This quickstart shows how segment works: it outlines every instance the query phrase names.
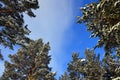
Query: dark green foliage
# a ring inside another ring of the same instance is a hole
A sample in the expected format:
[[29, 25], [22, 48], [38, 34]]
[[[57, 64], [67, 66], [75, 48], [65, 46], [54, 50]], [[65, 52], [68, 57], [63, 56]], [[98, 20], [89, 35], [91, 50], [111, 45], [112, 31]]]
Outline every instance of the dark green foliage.
[[23, 13], [27, 13], [30, 17], [35, 17], [34, 12], [33, 14], [32, 9], [36, 9], [39, 8], [38, 4], [38, 0], [31, 0], [33, 1], [29, 0], [0, 0], [0, 44], [4, 45], [6, 47], [11, 47], [9, 48], [13, 49], [13, 45], [17, 44], [24, 45], [25, 42], [29, 42], [30, 39], [25, 36], [27, 35], [31, 32], [30, 31], [27, 27], [27, 25], [24, 25], [24, 17]]
[[72, 57], [72, 61], [68, 64], [68, 71], [70, 74], [69, 75], [71, 79], [71, 80], [75, 80], [81, 78], [79, 76], [80, 74], [78, 70], [79, 62], [78, 54], [74, 53], [73, 53]]
[[70, 74], [70, 78], [73, 80], [84, 80], [84, 79], [88, 80], [88, 79], [92, 80], [96, 80], [97, 78], [97, 80], [101, 78], [102, 69], [100, 65], [101, 65], [101, 62], [99, 60], [99, 54], [97, 57], [95, 54], [92, 50], [86, 49], [85, 54], [86, 59], [85, 57], [85, 59], [79, 58], [79, 55], [75, 53], [73, 53], [72, 60], [68, 65], [68, 71]]
[[85, 53], [85, 59], [78, 57], [80, 56], [76, 53], [73, 53], [72, 57], [72, 61], [69, 63], [68, 64], [68, 73], [65, 72], [60, 78], [59, 80], [66, 80], [64, 79], [69, 80], [110, 80], [120, 77], [120, 59], [111, 55], [106, 56], [101, 60], [100, 61], [100, 57], [99, 53], [98, 55], [95, 54], [93, 50], [87, 49], [86, 48], [84, 55]]
[[102, 76], [103, 70], [101, 66], [100, 56], [98, 53], [97, 57], [93, 50], [86, 49], [85, 53], [86, 59], [86, 63], [84, 65], [84, 71], [86, 76], [86, 80], [87, 79], [93, 80], [91, 79], [96, 80], [97, 80], [101, 78]]
[[[88, 32], [89, 31], [91, 31], [91, 37], [98, 37], [99, 39], [98, 44], [94, 47], [96, 48], [100, 47], [104, 47], [105, 51], [105, 55], [101, 61], [100, 59], [100, 54], [96, 55], [93, 50], [87, 49], [85, 51], [85, 57], [84, 59], [78, 56], [80, 55], [76, 53], [73, 53], [72, 57], [72, 61], [68, 63], [68, 67], [67, 69], [68, 71], [63, 74], [59, 79], [60, 80], [115, 80], [116, 78], [120, 78], [120, 0], [98, 0], [100, 1], [94, 3], [88, 4], [85, 7], [81, 8], [82, 12], [83, 12], [83, 16], [79, 17], [78, 15], [78, 23], [86, 23]], [[52, 57], [48, 55], [48, 51], [50, 50], [49, 43], [45, 44], [44, 45], [41, 39], [40, 39], [36, 41], [31, 40], [25, 36], [31, 32], [27, 29], [27, 25], [24, 25], [23, 13], [25, 12], [31, 17], [35, 17], [34, 12], [33, 14], [32, 9], [37, 9], [38, 7], [38, 1], [36, 0], [6, 0], [1, 0], [0, 3], [0, 43], [5, 46], [9, 46], [12, 50], [14, 44], [20, 44], [26, 46], [21, 48], [20, 48], [17, 53], [13, 55], [9, 55], [11, 62], [5, 61], [5, 70], [0, 80], [57, 80], [54, 78], [55, 74], [51, 72], [51, 68], [48, 65]], [[3, 59], [2, 55], [0, 55], [0, 59]], [[115, 55], [110, 53], [115, 52]]]
[[[106, 80], [111, 79], [109, 80], [114, 79], [120, 77], [120, 0], [99, 0], [99, 1], [95, 3], [87, 4], [85, 7], [81, 8], [83, 15], [84, 16], [80, 17], [78, 15], [78, 23], [86, 23], [87, 27], [87, 30], [90, 31], [91, 31], [91, 37], [97, 37], [99, 38], [98, 43], [95, 48], [100, 47], [104, 47], [105, 51], [105, 55], [102, 61], [102, 62], [101, 66], [104, 72], [103, 74], [102, 72], [102, 76], [107, 78], [106, 79]], [[114, 52], [115, 52], [115, 54], [110, 54]], [[91, 56], [90, 58], [92, 58]]]
[[[99, 39], [98, 44], [94, 47], [96, 48], [100, 47], [104, 47], [105, 53], [105, 55], [101, 61], [100, 59], [100, 55], [96, 55], [94, 52], [94, 51], [87, 49], [86, 50], [84, 54], [85, 54], [85, 59], [79, 58], [79, 56], [77, 53], [73, 53], [72, 57], [72, 61], [68, 64], [68, 74], [69, 75], [65, 74], [61, 76], [61, 80], [64, 80], [64, 76], [66, 76], [70, 78], [70, 80], [117, 80], [115, 79], [119, 80], [120, 79], [120, 0], [99, 0], [99, 1], [95, 3], [87, 4], [85, 7], [81, 8], [83, 14], [80, 18], [78, 15], [78, 23], [86, 23], [88, 32], [89, 31], [91, 31], [91, 37], [98, 37]], [[115, 52], [114, 54], [110, 54], [113, 52]], [[118, 77], [119, 79], [117, 79]]]
[[81, 8], [83, 15], [82, 17], [78, 17], [78, 23], [81, 23], [82, 22], [87, 24], [87, 27], [88, 31], [91, 31], [91, 37], [98, 37], [99, 39], [98, 43], [96, 47], [100, 47], [103, 46], [105, 50], [105, 51], [110, 52], [118, 50], [119, 47], [120, 49], [120, 0], [99, 0], [99, 2], [89, 4], [88, 3], [85, 7]]
[[71, 79], [67, 73], [68, 72], [64, 72], [63, 76], [62, 74], [61, 77], [60, 76], [59, 80], [71, 80]]
[[52, 57], [48, 55], [49, 49], [50, 51], [49, 43], [45, 44], [44, 45], [41, 39], [40, 39], [36, 41], [31, 41], [28, 46], [25, 47], [27, 48], [20, 48], [17, 53], [13, 55], [9, 55], [9, 56], [11, 60], [11, 62], [5, 61], [5, 70], [1, 78], [3, 80], [55, 80], [54, 75], [55, 77], [55, 73], [53, 73], [52, 74], [51, 69], [48, 65], [50, 62], [51, 58]]
[[[105, 73], [106, 71], [107, 77], [114, 78], [120, 77], [120, 57], [115, 55], [114, 56], [110, 54], [109, 54], [107, 55], [103, 58], [103, 60], [102, 65], [104, 69]], [[108, 77], [108, 75], [109, 75], [109, 76]]]

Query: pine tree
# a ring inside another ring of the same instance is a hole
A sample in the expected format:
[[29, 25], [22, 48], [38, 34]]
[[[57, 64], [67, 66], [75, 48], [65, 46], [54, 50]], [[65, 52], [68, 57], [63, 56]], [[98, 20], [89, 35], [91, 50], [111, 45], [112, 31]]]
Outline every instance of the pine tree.
[[48, 55], [48, 52], [50, 49], [49, 43], [45, 44], [43, 44], [42, 39], [38, 39], [40, 40], [32, 41], [30, 42], [28, 46], [26, 46], [26, 48], [23, 47], [19, 49], [17, 53], [13, 55], [9, 55], [10, 59], [10, 62], [6, 61], [5, 62], [5, 69], [3, 74], [1, 78], [3, 80], [55, 80], [54, 75], [55, 77], [55, 73], [53, 73], [51, 72], [51, 68], [47, 65], [50, 63], [51, 57], [52, 56]]
[[120, 62], [118, 57], [116, 56], [110, 55], [110, 53], [107, 57], [106, 55], [101, 61], [100, 59], [100, 55], [98, 54], [97, 56], [96, 54], [93, 50], [87, 49], [86, 48], [84, 55], [85, 53], [85, 58], [83, 58], [79, 57], [79, 54], [77, 53], [73, 53], [72, 57], [72, 61], [68, 63], [68, 69], [67, 67], [68, 73], [66, 72], [61, 76], [59, 80], [110, 80], [115, 79], [120, 77]]
[[85, 51], [86, 63], [84, 67], [84, 69], [86, 76], [86, 80], [98, 80], [102, 78], [102, 73], [103, 75], [104, 71], [101, 66], [100, 56], [98, 53], [97, 57], [93, 50], [87, 49]]
[[119, 74], [120, 70], [120, 0], [100, 0], [97, 2], [91, 3], [86, 5], [86, 6], [81, 8], [83, 14], [80, 18], [80, 16], [78, 16], [78, 23], [86, 23], [87, 27], [87, 30], [90, 31], [91, 31], [91, 37], [97, 37], [99, 38], [98, 43], [95, 47], [96, 48], [100, 47], [104, 47], [105, 53], [105, 55], [102, 62], [102, 66], [104, 69], [105, 74], [103, 76], [107, 77], [107, 79], [106, 80], [110, 79], [110, 80], [115, 78], [115, 79], [120, 77], [120, 72]]
[[27, 35], [31, 32], [30, 31], [27, 27], [28, 26], [24, 24], [24, 17], [23, 13], [27, 13], [30, 17], [35, 17], [35, 15], [32, 11], [32, 9], [36, 9], [39, 8], [38, 4], [38, 0], [0, 0], [0, 44], [4, 45], [6, 47], [11, 47], [9, 48], [13, 49], [13, 45], [17, 44], [24, 45], [25, 42], [29, 42], [30, 39], [25, 35]]
[[72, 61], [68, 63], [68, 75], [66, 72], [61, 76], [59, 80], [65, 80], [66, 77], [69, 80], [112, 80], [116, 79], [119, 80], [120, 78], [120, 57], [115, 55], [109, 54], [108, 52], [107, 56], [106, 54], [102, 60], [100, 60], [100, 54], [96, 55], [96, 54], [93, 50], [87, 49], [86, 48], [84, 55], [85, 53], [85, 58], [83, 58], [79, 57], [79, 54], [77, 53], [73, 53], [72, 57]]
[[60, 76], [59, 80], [71, 80], [69, 74], [68, 76], [67, 72], [64, 72], [63, 76], [62, 74], [61, 77]]
[[79, 80], [80, 78], [80, 73], [78, 68], [80, 68], [77, 66], [80, 66], [79, 60], [78, 56], [79, 58], [79, 54], [75, 53], [74, 52], [72, 56], [72, 60], [69, 64], [68, 62], [68, 68], [67, 68], [69, 73], [70, 79], [73, 80], [77, 80], [78, 79]]
[[102, 75], [108, 79], [113, 79], [119, 77], [120, 77], [120, 72], [119, 74], [120, 70], [120, 63], [119, 59], [120, 59], [118, 56], [109, 54], [103, 58], [102, 62], [102, 66], [105, 72], [105, 73], [106, 74]]
[[68, 62], [68, 66], [67, 70], [68, 68], [68, 74], [69, 72], [68, 76], [67, 74], [62, 75], [60, 80], [64, 80], [64, 76], [66, 76], [70, 79], [68, 80], [102, 80], [103, 78], [103, 76], [105, 73], [104, 67], [103, 69], [100, 59], [99, 61], [100, 57], [100, 55], [96, 55], [93, 50], [87, 49], [86, 48], [84, 55], [85, 53], [85, 59], [83, 58], [79, 58], [79, 54], [77, 53], [73, 53], [72, 58], [72, 60], [69, 64]]
[[84, 16], [80, 17], [78, 15], [78, 23], [82, 23], [80, 22], [86, 23], [88, 31], [91, 31], [91, 37], [98, 37], [99, 39], [98, 43], [96, 47], [100, 47], [104, 46], [105, 51], [113, 52], [114, 51], [118, 50], [120, 47], [120, 0], [100, 0], [97, 2], [93, 2], [95, 3], [88, 4], [84, 7], [81, 8], [83, 15]]

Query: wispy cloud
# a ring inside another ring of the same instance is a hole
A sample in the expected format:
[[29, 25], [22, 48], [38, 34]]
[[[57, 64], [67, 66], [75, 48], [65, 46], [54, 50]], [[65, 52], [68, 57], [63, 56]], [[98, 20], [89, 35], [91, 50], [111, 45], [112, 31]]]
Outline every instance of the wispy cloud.
[[[72, 0], [41, 0], [39, 1], [40, 3], [40, 9], [36, 11], [35, 12], [37, 16], [35, 19], [32, 19], [27, 16], [25, 16], [25, 20], [29, 25], [29, 29], [32, 31], [30, 35], [31, 38], [34, 39], [42, 38], [44, 40], [42, 41], [48, 42], [49, 40], [51, 48], [50, 54], [52, 55], [52, 60], [50, 66], [52, 66], [54, 71], [59, 71], [59, 73], [62, 73], [62, 70], [64, 65], [62, 65], [64, 60], [64, 58], [62, 57], [64, 56], [63, 45], [65, 36], [64, 38], [64, 36], [66, 32], [67, 29], [69, 29], [72, 23], [73, 17], [73, 5]], [[61, 59], [61, 62], [60, 59], [60, 58], [63, 58], [63, 59]]]

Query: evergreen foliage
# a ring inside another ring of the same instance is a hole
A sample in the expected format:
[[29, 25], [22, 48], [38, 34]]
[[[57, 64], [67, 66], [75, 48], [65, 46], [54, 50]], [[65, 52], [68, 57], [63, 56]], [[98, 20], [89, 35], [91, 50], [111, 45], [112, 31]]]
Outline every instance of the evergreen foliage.
[[55, 77], [55, 73], [53, 73], [51, 72], [51, 68], [47, 65], [50, 63], [51, 57], [48, 53], [50, 49], [49, 43], [45, 44], [43, 44], [42, 39], [38, 39], [40, 40], [32, 41], [30, 42], [28, 46], [27, 45], [25, 49], [24, 47], [19, 49], [17, 53], [13, 55], [9, 55], [11, 62], [5, 61], [5, 69], [3, 74], [1, 78], [3, 80], [55, 80], [54, 75]]
[[59, 76], [59, 80], [71, 80], [71, 79], [67, 73], [68, 72], [64, 72], [63, 76], [62, 74], [60, 78]]
[[[78, 53], [73, 53], [72, 55], [72, 59], [68, 64], [67, 72], [64, 72], [64, 74], [60, 76], [59, 80], [119, 80], [120, 78], [120, 0], [100, 0], [97, 2], [91, 3], [86, 5], [86, 6], [81, 8], [83, 14], [82, 17], [78, 16], [78, 23], [86, 23], [88, 32], [89, 31], [91, 31], [91, 37], [97, 37], [99, 38], [98, 43], [94, 48], [104, 47], [105, 53], [104, 57], [100, 61], [100, 54], [97, 55], [94, 51], [95, 50], [86, 49], [84, 53], [85, 54], [85, 58], [81, 58]], [[24, 45], [19, 49], [17, 53], [13, 55], [9, 55], [10, 61], [11, 62], [5, 61], [5, 69], [3, 74], [0, 80], [56, 80], [54, 76], [57, 74], [52, 72], [51, 73], [51, 68], [47, 65], [50, 63], [51, 57], [52, 56], [48, 55], [50, 48], [49, 43], [44, 44], [41, 39], [34, 41], [25, 36], [30, 33], [30, 31], [27, 27], [27, 25], [24, 25], [24, 19], [23, 13], [27, 13], [30, 17], [35, 17], [34, 12], [33, 14], [32, 9], [36, 9], [39, 8], [38, 4], [38, 0], [1, 0], [0, 3], [0, 44], [4, 45], [5, 47], [9, 46], [12, 50], [13, 49], [13, 45], [17, 44]], [[3, 57], [0, 53], [0, 58], [2, 61]]]
[[110, 55], [105, 56], [102, 61], [102, 66], [105, 72], [106, 73], [102, 76], [112, 79], [119, 77], [120, 77], [120, 72], [119, 74], [120, 70], [120, 58], [118, 56], [109, 54]]
[[72, 57], [72, 61], [68, 63], [68, 69], [67, 67], [68, 73], [65, 72], [59, 79], [60, 80], [111, 80], [117, 78], [119, 78], [120, 76], [120, 61], [117, 61], [120, 59], [118, 59], [115, 57], [114, 57], [111, 55], [105, 57], [101, 60], [100, 61], [100, 57], [99, 53], [97, 56], [96, 53], [93, 52], [95, 51], [88, 49], [86, 49], [84, 55], [85, 53], [85, 59], [81, 58], [78, 53], [73, 53]]
[[13, 49], [13, 45], [17, 44], [24, 45], [25, 42], [29, 42], [30, 39], [27, 37], [25, 36], [27, 35], [31, 32], [30, 31], [27, 27], [27, 25], [24, 25], [24, 17], [23, 13], [27, 13], [30, 17], [35, 17], [35, 15], [32, 11], [32, 9], [36, 9], [39, 8], [38, 4], [38, 0], [0, 0], [0, 44], [4, 45], [6, 47], [11, 47], [9, 48]]
[[96, 55], [92, 50], [86, 49], [85, 54], [85, 59], [81, 58], [78, 57], [80, 56], [76, 53], [73, 53], [72, 57], [72, 61], [68, 64], [68, 70], [71, 80], [85, 80], [83, 79], [88, 80], [99, 80], [101, 78], [101, 74], [103, 70], [102, 71], [101, 64], [101, 63], [99, 59], [99, 54], [97, 57]]
[[86, 23], [88, 31], [91, 31], [91, 37], [98, 37], [99, 39], [98, 43], [96, 47], [101, 47], [103, 46], [106, 52], [107, 51], [112, 52], [118, 50], [120, 47], [120, 0], [99, 0], [98, 2], [94, 3], [88, 4], [84, 7], [81, 8], [83, 15], [84, 16], [80, 17], [78, 15], [78, 23]]
[[[105, 76], [114, 78], [119, 77], [120, 77], [120, 72], [119, 74], [120, 70], [120, 0], [99, 0], [98, 2], [94, 3], [88, 4], [84, 7], [81, 8], [83, 15], [84, 16], [80, 17], [78, 15], [78, 23], [86, 23], [87, 27], [87, 30], [90, 31], [91, 31], [91, 37], [98, 37], [99, 39], [98, 43], [95, 48], [98, 47], [104, 47], [106, 53], [103, 59], [102, 64], [102, 68], [103, 66], [105, 73], [106, 71], [106, 75]], [[115, 54], [110, 54], [113, 52], [115, 52]]]

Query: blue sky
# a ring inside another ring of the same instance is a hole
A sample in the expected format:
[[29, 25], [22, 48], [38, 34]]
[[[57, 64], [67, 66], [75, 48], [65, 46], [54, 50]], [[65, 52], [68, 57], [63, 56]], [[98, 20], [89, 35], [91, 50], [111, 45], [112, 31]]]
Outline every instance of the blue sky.
[[[77, 19], [76, 16], [80, 15], [81, 13], [79, 9], [81, 7], [88, 3], [95, 1], [96, 0], [39, 0], [40, 7], [38, 10], [34, 11], [37, 17], [35, 18], [31, 18], [26, 15], [25, 16], [25, 21], [29, 26], [28, 28], [32, 31], [29, 37], [35, 40], [41, 38], [42, 38], [45, 43], [49, 41], [51, 46], [50, 55], [52, 55], [52, 58], [50, 66], [53, 68], [53, 71], [57, 71], [57, 75], [59, 75], [63, 73], [66, 69], [67, 67], [67, 63], [70, 62], [72, 53], [75, 52], [79, 52], [81, 57], [84, 57], [83, 53], [86, 48], [92, 48], [97, 43], [97, 39], [96, 38], [94, 39], [89, 38], [90, 34], [90, 32], [87, 32], [84, 24], [78, 24], [76, 23]], [[2, 53], [5, 53], [3, 57], [7, 58], [7, 54], [11, 53], [14, 54], [17, 50], [19, 47], [20, 46], [15, 46], [14, 51], [8, 49], [3, 49], [3, 47], [1, 47], [0, 48], [2, 48]], [[99, 53], [103, 53], [103, 50], [101, 49], [97, 49], [96, 52]], [[5, 67], [0, 67], [0, 73], [1, 75], [4, 68]], [[1, 66], [3, 66], [3, 62], [1, 60], [0, 65]], [[103, 55], [104, 54], [100, 55], [103, 56]]]

